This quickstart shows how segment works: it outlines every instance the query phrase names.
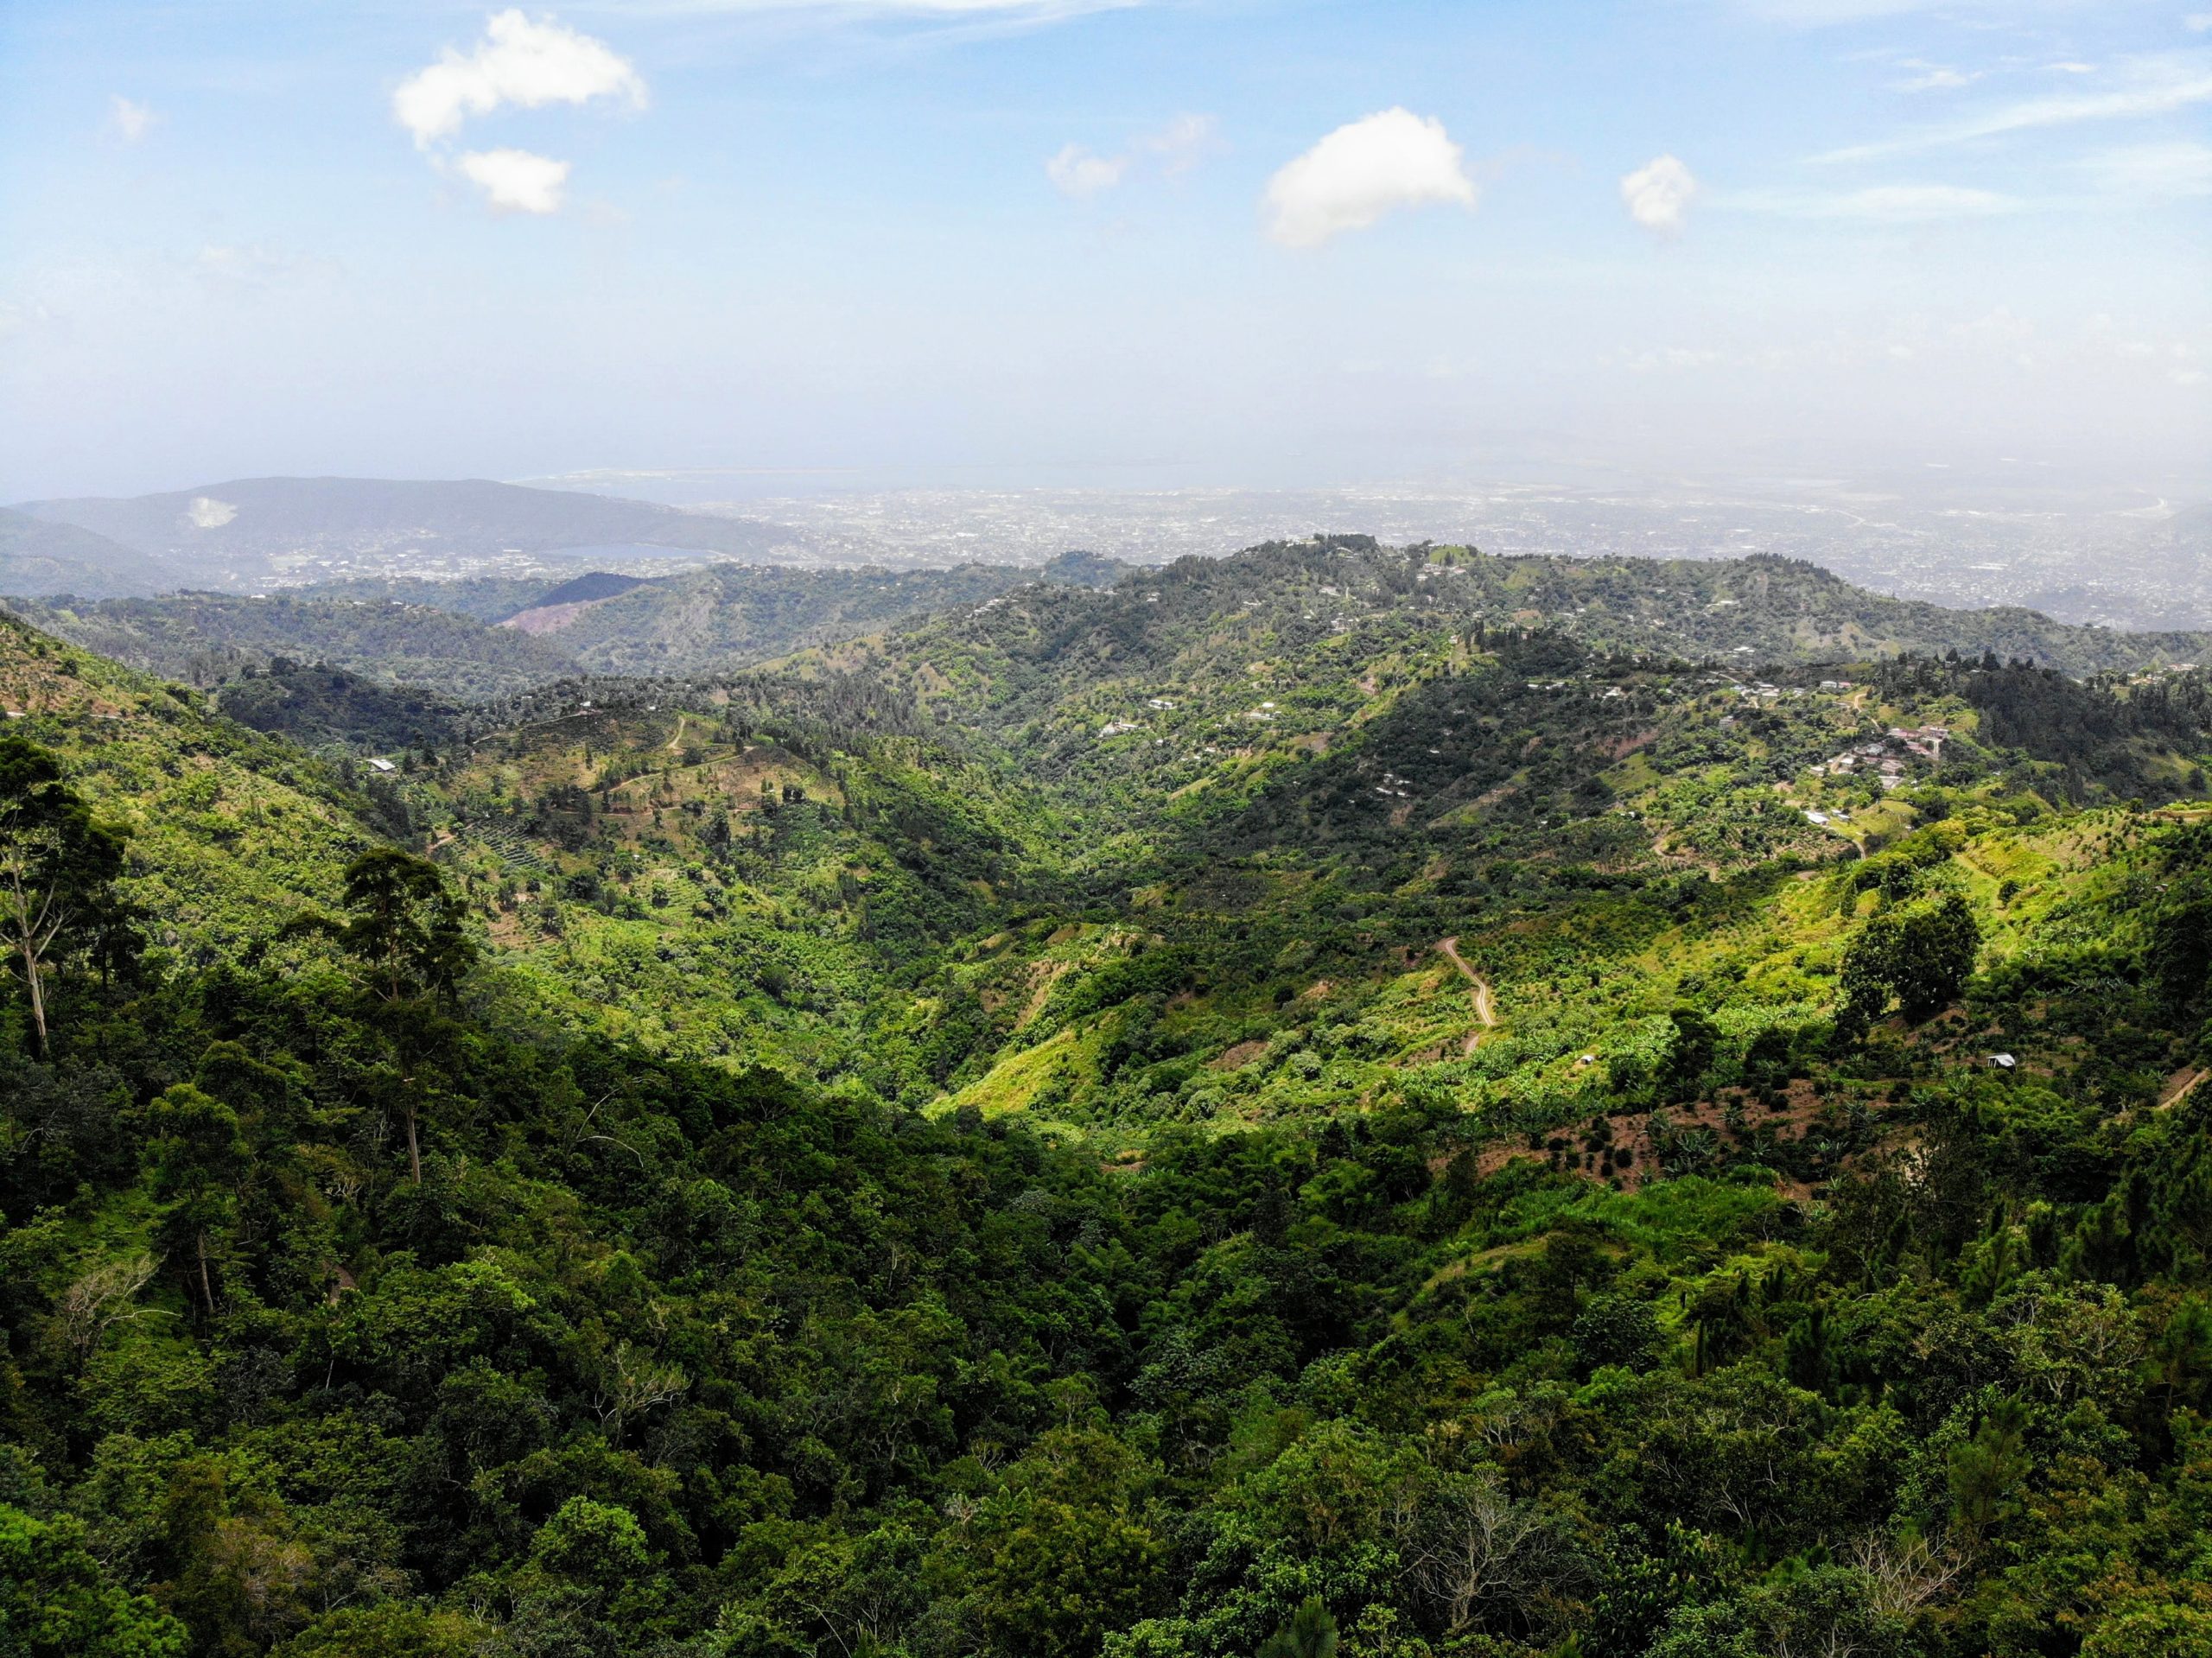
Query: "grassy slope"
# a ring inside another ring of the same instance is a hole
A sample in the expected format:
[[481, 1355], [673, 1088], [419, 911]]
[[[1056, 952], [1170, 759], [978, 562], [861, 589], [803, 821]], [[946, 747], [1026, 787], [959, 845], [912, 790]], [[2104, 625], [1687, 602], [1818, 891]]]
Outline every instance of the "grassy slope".
[[372, 842], [361, 816], [368, 803], [343, 786], [336, 772], [292, 748], [213, 715], [199, 696], [39, 634], [10, 618], [0, 618], [0, 702], [23, 715], [10, 728], [63, 753], [71, 777], [102, 817], [130, 832], [129, 894], [151, 913], [159, 940], [202, 961], [273, 931], [277, 924], [314, 904], [327, 903], [344, 861]]

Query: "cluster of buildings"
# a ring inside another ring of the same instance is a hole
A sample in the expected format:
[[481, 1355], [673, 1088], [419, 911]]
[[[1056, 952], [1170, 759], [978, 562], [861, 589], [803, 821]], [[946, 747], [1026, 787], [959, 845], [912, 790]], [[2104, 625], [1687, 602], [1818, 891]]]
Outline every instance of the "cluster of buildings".
[[1940, 764], [1942, 746], [1950, 734], [1946, 726], [1931, 723], [1911, 728], [1892, 727], [1881, 738], [1861, 742], [1825, 761], [1820, 768], [1830, 776], [1847, 776], [1863, 773], [1874, 774], [1885, 791], [1901, 785], [1907, 765], [1914, 759]]

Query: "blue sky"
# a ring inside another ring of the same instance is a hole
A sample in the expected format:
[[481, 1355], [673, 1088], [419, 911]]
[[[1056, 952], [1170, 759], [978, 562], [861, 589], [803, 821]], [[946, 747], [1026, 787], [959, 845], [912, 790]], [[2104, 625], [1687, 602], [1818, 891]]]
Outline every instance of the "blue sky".
[[1639, 474], [1893, 476], [1928, 465], [2024, 464], [2185, 495], [2207, 489], [2212, 435], [2212, 12], [2135, 0], [1170, 1], [1117, 6], [982, 0], [616, 0], [546, 7], [11, 0], [0, 29], [0, 498], [151, 490], [260, 473], [527, 477], [589, 468], [753, 468], [772, 488], [879, 479], [959, 485], [1304, 485], [1544, 475], [1573, 466]]

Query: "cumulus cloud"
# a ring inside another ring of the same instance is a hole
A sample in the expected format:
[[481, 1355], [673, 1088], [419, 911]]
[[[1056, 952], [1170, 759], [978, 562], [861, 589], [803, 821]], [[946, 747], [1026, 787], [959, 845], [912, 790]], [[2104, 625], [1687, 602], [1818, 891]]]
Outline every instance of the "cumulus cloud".
[[462, 175], [481, 188], [489, 205], [497, 211], [548, 215], [559, 210], [570, 168], [569, 163], [517, 149], [501, 149], [462, 154], [456, 163]]
[[1447, 203], [1471, 209], [1478, 200], [1478, 188], [1465, 168], [1463, 149], [1451, 140], [1441, 123], [1396, 106], [1340, 127], [1278, 171], [1267, 187], [1263, 200], [1270, 238], [1287, 247], [1316, 247], [1345, 232], [1369, 227], [1393, 209]]
[[1195, 166], [1212, 143], [1216, 123], [1211, 116], [1184, 113], [1157, 130], [1139, 136], [1123, 154], [1103, 156], [1079, 143], [1070, 143], [1046, 162], [1046, 175], [1056, 188], [1072, 200], [1087, 200], [1122, 182], [1141, 162], [1149, 165], [1163, 175], [1175, 177]]
[[1046, 175], [1055, 187], [1071, 199], [1085, 200], [1119, 183], [1127, 169], [1128, 158], [1101, 156], [1078, 144], [1070, 143], [1046, 162]]
[[1620, 181], [1621, 196], [1635, 223], [1659, 234], [1678, 234], [1685, 225], [1688, 205], [1698, 191], [1697, 181], [1685, 164], [1671, 154], [1659, 156], [1642, 168], [1625, 175]]
[[110, 128], [124, 143], [136, 143], [162, 118], [152, 108], [117, 93], [111, 99]]
[[1140, 139], [1139, 148], [1155, 156], [1162, 172], [1173, 176], [1191, 170], [1214, 144], [1217, 123], [1212, 116], [1186, 113], [1179, 116], [1160, 130]]
[[602, 98], [626, 99], [634, 108], [645, 105], [645, 86], [632, 65], [604, 43], [546, 18], [533, 22], [518, 8], [495, 14], [487, 22], [484, 38], [466, 55], [448, 47], [436, 61], [404, 80], [392, 95], [393, 118], [412, 134], [419, 148], [455, 135], [467, 118], [490, 113], [506, 105], [531, 110], [554, 104], [582, 105]]

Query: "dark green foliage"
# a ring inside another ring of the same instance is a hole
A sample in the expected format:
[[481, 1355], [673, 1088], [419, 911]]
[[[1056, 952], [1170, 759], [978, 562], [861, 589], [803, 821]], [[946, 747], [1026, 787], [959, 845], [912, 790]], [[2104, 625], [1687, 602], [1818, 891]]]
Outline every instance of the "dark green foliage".
[[1300, 1605], [1291, 1620], [1258, 1648], [1256, 1658], [1333, 1658], [1338, 1648], [1338, 1626], [1319, 1597], [1310, 1597]]
[[48, 981], [77, 956], [90, 956], [106, 975], [128, 970], [136, 955], [135, 918], [114, 889], [123, 868], [123, 837], [95, 822], [82, 798], [64, 781], [57, 757], [35, 745], [10, 734], [0, 734], [0, 939], [29, 1005], [35, 1050], [42, 1054], [49, 1039]]
[[[1624, 607], [1643, 573], [1470, 562], [1348, 538], [1147, 575], [1103, 596], [1034, 588], [917, 629], [887, 671], [563, 683], [464, 712], [435, 756], [402, 755], [381, 843], [336, 770], [118, 674], [75, 702], [46, 645], [10, 638], [61, 756], [22, 786], [149, 809], [109, 884], [173, 898], [135, 975], [72, 947], [43, 1053], [22, 1020], [0, 1031], [0, 1624], [23, 1651], [444, 1658], [1520, 1658], [1832, 1653], [2024, 1658], [2192, 1649], [2212, 1600], [2202, 1547], [2212, 1487], [2212, 1087], [2195, 1088], [2208, 966], [2204, 831], [2134, 810], [2057, 815], [2037, 789], [2087, 756], [2034, 734], [2038, 679], [2016, 675], [2018, 759], [1967, 734], [1982, 666], [1905, 664], [1892, 688], [1960, 734], [1891, 796], [1813, 768], [1869, 722], [1841, 694], [1620, 656], [1505, 616], [1565, 597]], [[1847, 617], [1815, 578], [1758, 562], [1686, 574], [1768, 630]], [[2164, 776], [2194, 715], [2180, 690], [2127, 740]], [[1865, 859], [1777, 791], [1845, 787]], [[2147, 684], [2090, 687], [2071, 705], [2097, 732]]]
[[0, 1503], [0, 1649], [13, 1658], [180, 1658], [188, 1651], [186, 1629], [143, 1596], [133, 1596], [117, 1585], [86, 1547], [86, 1528], [73, 1518], [41, 1519]]
[[1840, 976], [1846, 1018], [1861, 1023], [1880, 1017], [1894, 1000], [1908, 1021], [1918, 1023], [1956, 1000], [1971, 973], [1980, 945], [1980, 931], [1971, 910], [1961, 896], [1951, 893], [1908, 908], [1876, 916], [1857, 932], [1845, 955]]
[[224, 715], [255, 729], [281, 734], [305, 746], [334, 745], [378, 754], [439, 747], [451, 740], [463, 713], [458, 705], [417, 688], [390, 686], [341, 668], [276, 656], [264, 670], [251, 667], [222, 687], [219, 702]]
[[448, 998], [474, 956], [474, 947], [463, 926], [464, 912], [432, 864], [394, 849], [378, 848], [361, 855], [344, 873], [343, 899], [353, 916], [335, 931], [340, 946], [365, 964], [378, 994], [389, 1002], [434, 994]]

